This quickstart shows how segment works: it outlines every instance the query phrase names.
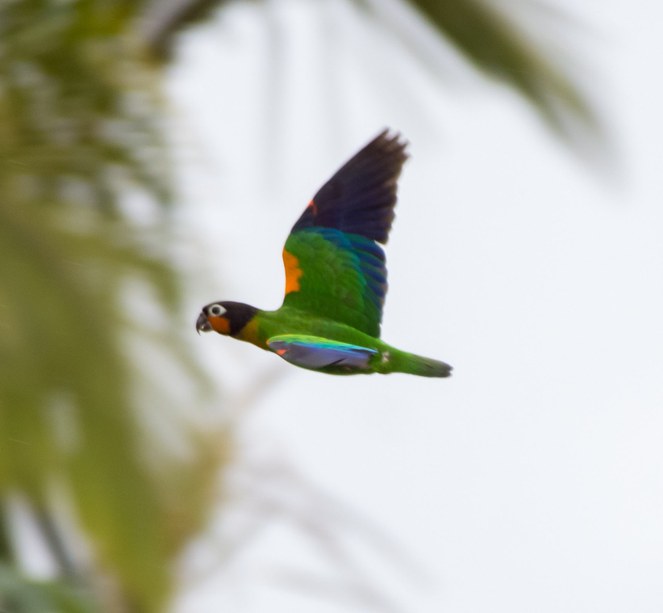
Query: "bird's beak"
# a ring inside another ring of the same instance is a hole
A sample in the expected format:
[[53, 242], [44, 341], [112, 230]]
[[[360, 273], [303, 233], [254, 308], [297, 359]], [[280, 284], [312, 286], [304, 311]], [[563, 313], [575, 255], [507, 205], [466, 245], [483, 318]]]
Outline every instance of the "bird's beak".
[[212, 326], [211, 326], [205, 313], [201, 312], [196, 322], [196, 330], [200, 335], [200, 332], [209, 332], [213, 330]]

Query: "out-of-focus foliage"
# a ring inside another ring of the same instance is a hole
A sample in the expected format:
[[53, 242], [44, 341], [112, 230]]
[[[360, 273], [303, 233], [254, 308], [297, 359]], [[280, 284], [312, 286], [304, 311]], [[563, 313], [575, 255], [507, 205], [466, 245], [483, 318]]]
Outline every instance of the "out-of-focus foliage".
[[158, 135], [160, 113], [156, 112], [155, 75], [141, 59], [137, 46], [127, 31], [127, 23], [140, 9], [142, 2], [89, 0], [53, 1], [23, 0], [3, 3], [0, 9], [0, 73], [3, 77], [0, 104], [0, 148], [3, 188], [9, 188], [12, 197], [37, 202], [80, 200], [89, 206], [112, 208], [126, 188], [126, 180], [133, 180], [150, 190], [162, 200], [166, 198], [166, 165]]
[[[164, 56], [177, 32], [220, 2], [207, 0], [8, 0], [0, 4], [0, 609], [19, 612], [149, 612], [162, 610], [174, 588], [174, 566], [185, 545], [200, 531], [216, 497], [219, 471], [230, 461], [230, 435], [182, 418], [175, 387], [198, 390], [201, 379], [178, 332], [178, 276], [166, 257], [165, 206], [168, 202], [170, 169], [160, 136], [159, 66], [147, 60], [147, 47]], [[482, 0], [411, 0], [476, 65], [502, 79], [526, 97], [560, 131], [570, 117], [590, 125], [592, 117], [580, 95], [550, 60], [498, 11]], [[19, 567], [21, 544], [10, 531], [18, 497], [51, 555], [57, 576], [53, 582], [27, 580]], [[149, 226], [133, 223], [132, 205], [139, 200], [151, 204], [153, 222]], [[126, 302], [137, 294], [143, 297], [138, 317]], [[378, 18], [377, 2], [354, 0]]]
[[[520, 7], [513, 3], [484, 0], [409, 0], [449, 40], [478, 68], [503, 81], [526, 98], [543, 117], [558, 133], [572, 142], [578, 139], [578, 129], [597, 137], [599, 129], [595, 115], [590, 106], [570, 77], [554, 58], [540, 43], [535, 32], [528, 32], [506, 13], [511, 6], [516, 14]], [[359, 0], [373, 10], [377, 4], [373, 1]]]
[[[138, 337], [184, 382], [200, 381], [178, 333], [178, 279], [160, 247], [153, 228], [137, 229], [123, 213], [137, 195], [153, 204], [157, 224], [160, 206], [168, 202], [167, 160], [160, 142], [158, 94], [153, 86], [156, 77], [131, 37], [129, 26], [142, 4], [133, 0], [83, 0], [61, 1], [24, 0], [4, 3], [0, 10], [0, 512], [6, 529], [11, 516], [9, 499], [20, 494], [35, 517], [52, 518], [65, 501], [89, 544], [90, 556], [82, 556], [55, 521], [36, 522], [60, 572], [86, 584], [91, 576], [105, 575], [104, 597], [122, 610], [157, 611], [167, 601], [173, 585], [173, 566], [184, 544], [201, 528], [215, 491], [219, 466], [227, 459], [227, 441], [175, 416], [167, 380], [160, 381], [126, 341]], [[16, 581], [11, 602], [29, 603], [56, 597], [72, 606], [46, 607], [24, 604], [4, 607], [11, 611], [85, 610], [55, 584], [23, 583], [18, 574], [5, 571], [3, 586]], [[136, 321], [124, 307], [128, 283], [142, 287], [152, 313], [149, 322]], [[16, 563], [16, 544], [8, 537], [0, 551], [6, 570]]]
[[223, 0], [176, 0], [165, 2], [158, 0], [148, 0], [145, 4], [145, 9], [142, 16], [140, 29], [142, 38], [152, 54], [164, 60], [169, 58], [171, 54], [174, 38], [183, 28], [202, 21], [209, 17], [213, 9], [221, 4]]
[[15, 613], [55, 612], [60, 613], [91, 613], [95, 610], [92, 600], [80, 590], [55, 582], [39, 582], [27, 580], [9, 567], [0, 565], [0, 611]]
[[[513, 18], [528, 4], [493, 0], [396, 0], [412, 8], [432, 24], [445, 39], [452, 43], [473, 66], [506, 84], [525, 98], [557, 134], [574, 146], [602, 139], [601, 128], [594, 111], [579, 88], [554, 54], [541, 43], [541, 33], [546, 31], [546, 23], [535, 24], [541, 29], [537, 32], [519, 23]], [[169, 57], [175, 35], [185, 27], [195, 23], [209, 15], [212, 9], [221, 4], [221, 0], [152, 0], [146, 3], [142, 30], [146, 43], [159, 58]], [[402, 32], [397, 20], [385, 19], [385, 6], [383, 0], [351, 0], [375, 20], [384, 24], [394, 39], [408, 46], [426, 63], [431, 50], [425, 46], [419, 50], [417, 39]], [[545, 17], [552, 8], [532, 1], [529, 8], [539, 10], [540, 16]]]

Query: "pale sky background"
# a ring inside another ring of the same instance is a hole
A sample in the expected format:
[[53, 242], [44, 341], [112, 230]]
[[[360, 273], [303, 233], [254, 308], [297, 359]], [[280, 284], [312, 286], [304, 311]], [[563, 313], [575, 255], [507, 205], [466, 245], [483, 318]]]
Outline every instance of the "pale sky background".
[[[358, 18], [345, 0], [285, 0], [267, 5], [231, 4], [214, 19], [184, 35], [169, 82], [183, 187], [181, 222], [195, 239], [184, 251], [183, 263], [195, 269], [190, 290], [191, 330], [199, 307], [216, 299], [240, 300], [268, 309], [280, 305], [283, 283], [280, 252], [287, 233], [314, 192], [346, 160], [386, 125], [400, 131], [412, 144], [400, 185], [396, 220], [387, 250], [390, 286], [383, 322], [383, 337], [395, 346], [450, 362], [456, 368], [450, 380], [430, 380], [403, 375], [338, 378], [299, 370], [249, 345], [209, 334], [192, 340], [225, 392], [219, 404], [226, 409], [270, 379], [241, 422], [242, 464], [234, 478], [236, 496], [259, 474], [259, 495], [276, 506], [282, 501], [336, 527], [337, 540], [326, 551], [349, 555], [349, 567], [329, 560], [288, 518], [272, 522], [218, 572], [205, 573], [181, 598], [176, 613], [355, 613], [378, 610], [414, 613], [660, 613], [663, 609], [663, 123], [661, 4], [652, 0], [574, 3], [550, 1], [568, 11], [572, 21], [539, 22], [574, 59], [573, 68], [602, 112], [617, 153], [616, 170], [595, 171], [553, 139], [522, 100], [502, 87], [467, 75], [453, 52], [439, 46], [439, 79], [368, 22]], [[325, 500], [307, 511], [310, 499], [283, 483], [281, 467], [330, 495], [348, 512], [343, 520]], [[390, 555], [355, 524], [354, 513], [398, 544], [401, 553]], [[190, 554], [196, 573], [214, 558], [214, 545], [209, 538]], [[235, 516], [219, 526], [232, 536], [248, 519], [240, 502]], [[383, 609], [370, 608], [383, 597]]]

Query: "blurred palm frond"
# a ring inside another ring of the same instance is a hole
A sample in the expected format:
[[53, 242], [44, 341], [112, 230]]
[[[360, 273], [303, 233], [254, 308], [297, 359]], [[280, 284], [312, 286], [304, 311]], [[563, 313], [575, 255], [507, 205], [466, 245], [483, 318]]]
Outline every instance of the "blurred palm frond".
[[[0, 610], [89, 612], [106, 598], [104, 611], [162, 611], [174, 588], [174, 567], [183, 548], [203, 527], [221, 486], [218, 473], [233, 460], [232, 430], [198, 425], [193, 416], [205, 383], [179, 332], [180, 279], [168, 256], [167, 205], [171, 200], [170, 163], [162, 138], [159, 66], [148, 60], [146, 48], [165, 58], [177, 33], [194, 21], [206, 17], [219, 0], [20, 0], [0, 5], [0, 478]], [[560, 134], [569, 135], [580, 125], [591, 128], [595, 120], [590, 107], [566, 75], [535, 41], [493, 5], [479, 0], [411, 1], [476, 67], [500, 79], [527, 99]], [[50, 548], [60, 581], [32, 581], [21, 574], [16, 539], [9, 532], [8, 500], [21, 495]], [[377, 2], [354, 0], [378, 20]], [[173, 390], [182, 381], [192, 393], [183, 401]], [[73, 531], [57, 521], [64, 509], [71, 516]], [[78, 538], [88, 544], [83, 554], [74, 547]], [[149, 223], [135, 222], [147, 208]], [[95, 585], [99, 575], [105, 579], [102, 591]], [[130, 301], [137, 293], [142, 297], [139, 306]], [[184, 420], [179, 404], [191, 410]]]
[[82, 591], [60, 583], [51, 581], [31, 581], [27, 580], [10, 567], [0, 565], [0, 611], [5, 611], [13, 613], [32, 613], [50, 611], [56, 611], [60, 613], [94, 613], [95, 609], [92, 600]]
[[[603, 139], [603, 128], [591, 104], [554, 51], [542, 43], [546, 29], [545, 19], [525, 25], [513, 19], [523, 8], [538, 9], [539, 16], [546, 15], [545, 5], [526, 2], [518, 5], [488, 0], [393, 0], [389, 5], [399, 5], [433, 26], [441, 37], [451, 43], [469, 63], [486, 75], [500, 81], [527, 100], [550, 128], [568, 144], [575, 147]], [[163, 60], [169, 58], [178, 33], [208, 17], [214, 8], [225, 3], [219, 0], [153, 0], [147, 3], [141, 19], [141, 36], [152, 53]], [[386, 4], [381, 0], [351, 0], [375, 21], [382, 24], [394, 39], [408, 46], [424, 64], [430, 64], [437, 76], [441, 76], [437, 64], [430, 61], [430, 47], [420, 48], [418, 36], [405, 32], [399, 19], [387, 18]]]
[[[596, 116], [589, 102], [554, 54], [543, 46], [541, 32], [547, 24], [543, 20], [538, 24], [539, 32], [532, 27], [529, 31], [518, 23], [506, 12], [511, 5], [483, 0], [410, 0], [420, 13], [432, 23], [478, 69], [500, 80], [520, 94], [533, 106], [554, 131], [571, 143], [577, 140], [579, 130], [593, 138], [598, 137], [601, 129]], [[519, 7], [512, 6], [516, 13]]]
[[[164, 204], [170, 202], [169, 165], [161, 140], [160, 105], [156, 74], [128, 33], [142, 2], [81, 0], [67, 3], [28, 0], [5, 4], [0, 10], [0, 259], [0, 493], [4, 522], [8, 521], [5, 501], [20, 492], [32, 513], [41, 518], [57, 517], [64, 499], [78, 529], [90, 544], [90, 556], [82, 558], [56, 522], [42, 522], [43, 535], [64, 577], [69, 557], [84, 581], [99, 573], [108, 577], [117, 606], [144, 611], [160, 610], [173, 590], [173, 564], [184, 545], [201, 528], [218, 487], [218, 467], [228, 460], [229, 438], [213, 428], [208, 431], [177, 415], [170, 392], [133, 348], [140, 339], [182, 380], [201, 390], [203, 381], [181, 338], [178, 308], [181, 292], [178, 276], [167, 256], [167, 234], [158, 234]], [[125, 305], [130, 284], [145, 286], [151, 320], [142, 323]], [[61, 588], [27, 582], [21, 593], [44, 599]], [[16, 568], [16, 542], [4, 538], [1, 563]], [[152, 221], [146, 226], [132, 222], [137, 201], [148, 207]], [[59, 607], [37, 607], [29, 610], [67, 610]]]

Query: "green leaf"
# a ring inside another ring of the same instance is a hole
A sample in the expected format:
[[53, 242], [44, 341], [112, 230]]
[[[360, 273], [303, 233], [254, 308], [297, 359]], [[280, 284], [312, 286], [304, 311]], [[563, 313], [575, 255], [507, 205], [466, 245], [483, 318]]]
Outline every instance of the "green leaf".
[[63, 582], [47, 581], [31, 581], [22, 576], [9, 566], [0, 564], [0, 611], [5, 611], [13, 613], [99, 613], [97, 608], [88, 594]]
[[[72, 539], [49, 520], [49, 537], [76, 565], [82, 580], [90, 579], [88, 573], [105, 575], [117, 601], [132, 611], [162, 611], [174, 587], [173, 568], [182, 549], [203, 525], [218, 489], [218, 470], [230, 459], [228, 434], [196, 423], [177, 406], [172, 381], [190, 390], [189, 403], [202, 399], [205, 383], [183, 340], [179, 309], [181, 290], [177, 272], [167, 257], [168, 235], [158, 229], [166, 220], [163, 206], [170, 197], [169, 168], [161, 143], [156, 75], [128, 34], [143, 2], [76, 0], [69, 2], [25, 0], [1, 5], [0, 14], [0, 212], [0, 500], [20, 493], [36, 517], [51, 519], [61, 513], [63, 499], [77, 536]], [[126, 213], [138, 197], [152, 207], [152, 225], [131, 224]], [[151, 314], [147, 318], [135, 313], [126, 297], [141, 294]], [[83, 534], [92, 560], [82, 568], [77, 544]], [[2, 542], [3, 556], [12, 557], [11, 543]], [[169, 377], [157, 371], [165, 363]], [[185, 408], [195, 417], [195, 406]]]
[[[592, 106], [562, 64], [563, 59], [542, 42], [546, 27], [544, 11], [540, 11], [541, 19], [537, 22], [531, 19], [527, 29], [513, 18], [527, 5], [516, 6], [483, 0], [409, 0], [412, 7], [458, 49], [469, 62], [487, 75], [497, 78], [523, 96], [558, 134], [572, 144], [579, 145], [584, 139], [595, 140], [601, 136], [601, 127]], [[390, 24], [396, 36], [407, 42], [425, 62], [430, 49], [418, 49], [418, 40], [402, 35], [397, 24]], [[384, 19], [379, 2], [366, 0], [356, 0], [377, 19]], [[513, 8], [514, 15], [507, 14], [506, 7]]]

